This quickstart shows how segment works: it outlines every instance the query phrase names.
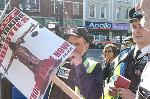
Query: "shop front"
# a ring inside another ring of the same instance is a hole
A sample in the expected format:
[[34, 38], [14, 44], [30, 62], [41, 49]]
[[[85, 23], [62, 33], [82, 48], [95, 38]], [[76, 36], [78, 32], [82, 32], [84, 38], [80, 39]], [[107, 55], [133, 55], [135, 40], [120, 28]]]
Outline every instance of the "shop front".
[[127, 23], [119, 23], [103, 22], [92, 22], [86, 21], [85, 23], [85, 27], [89, 32], [93, 38], [94, 41], [93, 41], [97, 48], [103, 48], [103, 46], [105, 46], [107, 44], [114, 43], [118, 44], [122, 43], [123, 38], [127, 36], [128, 36], [129, 26], [129, 24]]

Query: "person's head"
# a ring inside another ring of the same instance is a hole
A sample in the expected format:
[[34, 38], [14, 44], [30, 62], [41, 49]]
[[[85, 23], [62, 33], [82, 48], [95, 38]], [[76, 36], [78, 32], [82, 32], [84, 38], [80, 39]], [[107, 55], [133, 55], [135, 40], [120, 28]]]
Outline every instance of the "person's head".
[[142, 22], [143, 26], [147, 28], [147, 30], [148, 28], [150, 32], [150, 8], [149, 10], [150, 6], [150, 0], [139, 0], [139, 1], [135, 7], [136, 12], [137, 11], [140, 11], [144, 16], [142, 19], [146, 22]]
[[150, 5], [150, 0], [139, 0], [139, 1], [135, 7], [136, 12], [137, 11], [141, 11], [144, 15], [150, 15], [150, 9], [149, 11]]
[[65, 39], [70, 43], [76, 47], [75, 51], [81, 55], [83, 56], [86, 52], [89, 47], [89, 46], [91, 42], [91, 37], [87, 30], [83, 28], [73, 28], [69, 31], [68, 32], [65, 36]]
[[103, 52], [103, 54], [105, 59], [108, 60], [112, 61], [119, 53], [119, 49], [116, 45], [112, 44], [108, 44], [104, 47]]
[[139, 11], [135, 11], [135, 8], [134, 11], [132, 11], [130, 10], [129, 14], [130, 20], [133, 20], [131, 21], [130, 21], [132, 26], [132, 36], [133, 38], [135, 43], [136, 43], [139, 48], [142, 48], [150, 44], [150, 38], [149, 40], [150, 36], [150, 32], [146, 26], [145, 25], [146, 22], [144, 16], [143, 18], [143, 14]]

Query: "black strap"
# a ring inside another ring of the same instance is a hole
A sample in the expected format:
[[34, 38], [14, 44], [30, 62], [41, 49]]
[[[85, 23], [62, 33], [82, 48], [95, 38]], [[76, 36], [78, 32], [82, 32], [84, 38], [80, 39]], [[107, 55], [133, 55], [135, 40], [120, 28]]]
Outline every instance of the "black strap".
[[139, 99], [150, 99], [150, 91], [149, 91], [146, 89], [140, 86], [139, 85], [138, 98]]

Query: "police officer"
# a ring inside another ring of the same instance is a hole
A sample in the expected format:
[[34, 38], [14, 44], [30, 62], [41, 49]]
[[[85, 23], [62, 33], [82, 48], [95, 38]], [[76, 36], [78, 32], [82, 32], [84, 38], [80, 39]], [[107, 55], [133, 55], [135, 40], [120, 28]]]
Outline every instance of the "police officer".
[[[134, 56], [135, 59], [132, 61], [135, 61], [134, 65], [132, 66], [131, 70], [129, 69], [127, 69], [130, 75], [126, 75], [124, 76], [131, 80], [131, 83], [129, 89], [133, 92], [135, 93], [137, 89], [137, 87], [140, 81], [140, 76], [142, 72], [145, 64], [143, 65], [142, 64], [141, 62], [143, 62], [140, 60], [145, 58], [145, 62], [143, 63], [146, 63], [147, 59], [148, 61], [148, 57], [147, 53], [149, 53], [150, 49], [150, 41], [149, 36], [150, 38], [150, 32], [145, 28], [141, 22], [143, 19], [143, 13], [142, 15], [140, 11], [133, 11], [133, 16], [130, 21], [132, 24], [132, 35], [134, 40], [136, 44], [133, 56]], [[135, 97], [135, 95], [134, 95], [128, 90], [121, 88], [117, 89], [118, 92], [122, 98], [131, 99], [129, 98], [134, 99]], [[138, 53], [136, 52], [140, 52], [139, 55], [135, 55]], [[134, 68], [136, 64], [136, 67], [136, 68], [135, 71]], [[132, 74], [133, 69], [134, 71], [134, 72]], [[137, 69], [137, 68], [141, 68], [140, 69]], [[140, 65], [139, 67], [137, 67], [139, 65]], [[131, 14], [132, 10], [130, 13]], [[136, 58], [137, 56], [137, 60]], [[142, 65], [142, 69], [141, 66]], [[137, 76], [138, 74], [139, 76]], [[138, 79], [135, 79], [136, 78]], [[129, 96], [126, 96], [127, 95]]]
[[[91, 41], [90, 36], [86, 29], [82, 28], [74, 28], [70, 30], [68, 34], [65, 35], [66, 40], [75, 46], [76, 48], [75, 50], [68, 59], [68, 60], [58, 71], [57, 76], [66, 84], [73, 90], [75, 91], [86, 99], [98, 99], [101, 97], [102, 91], [102, 69], [99, 62], [95, 61], [85, 57], [85, 54], [88, 48]], [[50, 94], [49, 99], [72, 99], [64, 93], [60, 88], [55, 85], [54, 85], [52, 89]]]
[[[131, 48], [131, 49], [127, 55], [126, 54], [125, 58], [121, 58], [121, 61], [119, 61], [119, 65], [116, 65], [113, 67], [118, 68], [114, 70], [114, 73], [118, 74], [116, 75], [121, 75], [126, 77], [127, 79], [131, 80], [131, 82], [129, 88], [130, 89], [120, 88], [116, 88], [112, 87], [112, 90], [116, 90], [113, 92], [117, 91], [117, 94], [118, 92], [120, 98], [125, 99], [135, 99], [135, 94], [138, 88], [138, 87], [140, 80], [141, 74], [145, 66], [146, 62], [147, 58], [148, 60], [147, 54], [150, 50], [147, 46], [147, 41], [150, 41], [148, 37], [145, 35], [149, 35], [145, 32], [147, 32], [140, 22], [143, 16], [139, 11], [135, 11], [135, 8], [134, 8], [130, 10], [129, 14], [130, 20], [132, 27], [132, 34], [133, 40], [134, 40], [136, 44], [134, 48]], [[149, 34], [150, 36], [150, 33]]]
[[[139, 23], [144, 27], [145, 31], [146, 32], [142, 34], [144, 35], [143, 41], [148, 42], [144, 44], [149, 52], [150, 53], [150, 43], [150, 39], [149, 39], [149, 41], [148, 38], [149, 38], [150, 38], [150, 15], [150, 10], [148, 9], [150, 6], [150, 1], [148, 0], [140, 0], [135, 8], [137, 9], [135, 10], [140, 10], [143, 14], [144, 12], [144, 17], [143, 17], [141, 22]], [[150, 55], [149, 53], [148, 56], [148, 58], [147, 63], [143, 71], [142, 75], [141, 80], [137, 94], [136, 99], [150, 99], [150, 83], [149, 85], [150, 77], [150, 72], [149, 74], [150, 70]], [[146, 40], [145, 38], [146, 38], [147, 38]]]

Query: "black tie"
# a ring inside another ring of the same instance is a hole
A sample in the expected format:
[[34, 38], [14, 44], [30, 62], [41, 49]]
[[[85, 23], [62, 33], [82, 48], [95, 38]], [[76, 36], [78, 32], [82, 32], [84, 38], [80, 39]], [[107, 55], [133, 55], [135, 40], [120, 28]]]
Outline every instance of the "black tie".
[[141, 52], [139, 49], [136, 53], [135, 58], [136, 60]]

